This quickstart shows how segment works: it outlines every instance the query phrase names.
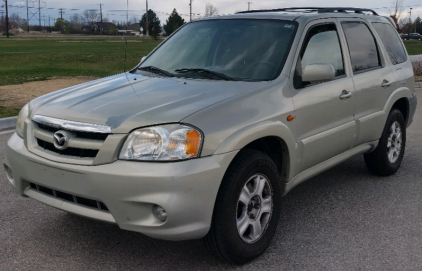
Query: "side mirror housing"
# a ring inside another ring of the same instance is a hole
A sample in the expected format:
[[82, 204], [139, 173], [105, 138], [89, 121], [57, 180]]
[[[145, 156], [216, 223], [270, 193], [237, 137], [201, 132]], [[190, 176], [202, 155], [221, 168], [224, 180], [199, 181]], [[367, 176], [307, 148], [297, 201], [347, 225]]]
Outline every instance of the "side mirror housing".
[[318, 83], [330, 81], [334, 80], [335, 76], [335, 69], [332, 65], [328, 64], [313, 64], [306, 66], [302, 74], [302, 82]]

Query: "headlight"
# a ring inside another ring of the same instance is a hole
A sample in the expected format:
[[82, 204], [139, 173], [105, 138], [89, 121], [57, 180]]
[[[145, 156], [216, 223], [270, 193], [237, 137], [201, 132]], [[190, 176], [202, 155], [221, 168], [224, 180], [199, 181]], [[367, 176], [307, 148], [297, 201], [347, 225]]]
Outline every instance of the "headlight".
[[16, 128], [16, 132], [22, 139], [24, 136], [24, 124], [29, 114], [29, 106], [27, 103], [21, 110], [17, 119]]
[[203, 138], [202, 133], [196, 129], [185, 125], [173, 124], [175, 125], [168, 125], [139, 129], [132, 132], [127, 139], [120, 152], [119, 159], [128, 160], [153, 161], [168, 161], [181, 160], [198, 157], [201, 149]]

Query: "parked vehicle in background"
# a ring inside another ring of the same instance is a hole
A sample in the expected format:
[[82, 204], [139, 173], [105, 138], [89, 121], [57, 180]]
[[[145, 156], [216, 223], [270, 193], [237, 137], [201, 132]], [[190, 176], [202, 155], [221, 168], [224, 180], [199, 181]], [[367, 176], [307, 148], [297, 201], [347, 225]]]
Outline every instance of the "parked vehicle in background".
[[422, 35], [421, 35], [417, 33], [409, 33], [411, 34], [407, 34], [403, 35], [403, 39], [408, 41], [411, 40], [417, 40], [422, 41]]
[[401, 165], [406, 145], [406, 129], [412, 123], [417, 104], [411, 63], [391, 18], [379, 16], [373, 10], [348, 8], [292, 8], [286, 9], [249, 11], [233, 15], [205, 18], [184, 25], [152, 52], [132, 71], [58, 91], [33, 100], [20, 111], [14, 136], [9, 139], [4, 164], [9, 182], [17, 193], [72, 213], [116, 224], [123, 229], [139, 232], [154, 238], [173, 240], [203, 239], [210, 253], [232, 263], [241, 264], [253, 260], [266, 250], [274, 236], [282, 210], [282, 197], [297, 185], [317, 174], [358, 154], [363, 154], [366, 166], [373, 175], [388, 176], [396, 173]]

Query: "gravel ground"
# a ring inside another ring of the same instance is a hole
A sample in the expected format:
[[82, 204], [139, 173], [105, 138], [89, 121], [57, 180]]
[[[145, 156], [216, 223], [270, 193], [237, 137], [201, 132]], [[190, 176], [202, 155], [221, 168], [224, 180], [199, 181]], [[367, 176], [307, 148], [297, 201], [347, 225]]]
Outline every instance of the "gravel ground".
[[[374, 177], [366, 171], [362, 156], [357, 156], [315, 177], [292, 190], [284, 199], [283, 212], [275, 239], [265, 254], [251, 263], [243, 266], [232, 266], [209, 256], [199, 240], [184, 242], [170, 242], [151, 239], [140, 234], [121, 230], [116, 226], [86, 219], [60, 211], [27, 198], [22, 198], [12, 193], [2, 167], [0, 171], [0, 270], [208, 270], [212, 269], [221, 270], [422, 270], [422, 129], [421, 106], [419, 106], [414, 123], [409, 129], [406, 152], [402, 167], [396, 175], [385, 178]], [[6, 141], [10, 134], [0, 135], [0, 161], [4, 158]], [[418, 99], [422, 102], [422, 90], [418, 90]]]

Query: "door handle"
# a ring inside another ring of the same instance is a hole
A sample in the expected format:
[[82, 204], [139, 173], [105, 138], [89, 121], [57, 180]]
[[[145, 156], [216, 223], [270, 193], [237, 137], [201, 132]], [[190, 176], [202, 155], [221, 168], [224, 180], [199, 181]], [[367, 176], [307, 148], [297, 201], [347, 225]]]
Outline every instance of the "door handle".
[[381, 85], [383, 87], [388, 87], [392, 85], [392, 83], [385, 79], [384, 79]]
[[340, 99], [343, 100], [348, 99], [352, 96], [352, 92], [351, 92], [344, 90], [343, 91], [341, 95], [340, 94]]

